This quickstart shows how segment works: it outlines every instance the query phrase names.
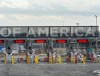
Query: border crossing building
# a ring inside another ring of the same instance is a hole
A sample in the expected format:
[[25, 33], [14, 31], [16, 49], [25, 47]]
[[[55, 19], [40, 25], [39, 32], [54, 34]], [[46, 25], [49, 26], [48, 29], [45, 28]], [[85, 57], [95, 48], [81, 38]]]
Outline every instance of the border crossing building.
[[[0, 27], [0, 45], [1, 49], [3, 48], [9, 53], [14, 52], [12, 53], [29, 52], [30, 50], [31, 49], [38, 50], [42, 52], [46, 53], [52, 50], [53, 51], [58, 51], [64, 53], [68, 51], [72, 51], [72, 52], [76, 51], [80, 52], [85, 49], [85, 53], [89, 53], [87, 51], [88, 48], [94, 48], [93, 52], [94, 51], [97, 52], [99, 41], [98, 42], [99, 33], [98, 26], [6, 26], [8, 27], [4, 26], [6, 27]], [[2, 52], [1, 50], [0, 52]]]

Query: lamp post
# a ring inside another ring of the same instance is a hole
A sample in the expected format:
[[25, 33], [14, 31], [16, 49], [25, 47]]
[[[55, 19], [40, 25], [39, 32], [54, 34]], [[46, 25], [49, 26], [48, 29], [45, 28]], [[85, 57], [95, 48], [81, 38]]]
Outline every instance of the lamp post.
[[95, 15], [96, 21], [96, 27], [97, 25], [97, 15]]
[[[97, 52], [97, 46], [98, 40], [96, 40], [96, 51], [94, 52]], [[97, 25], [97, 15], [95, 15], [96, 21], [96, 27]], [[96, 39], [97, 39], [97, 38], [96, 37]]]

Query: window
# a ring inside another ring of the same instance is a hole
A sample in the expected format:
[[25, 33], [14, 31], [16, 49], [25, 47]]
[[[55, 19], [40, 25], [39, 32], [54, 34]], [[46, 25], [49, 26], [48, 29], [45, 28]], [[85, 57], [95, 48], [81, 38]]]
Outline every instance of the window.
[[100, 41], [98, 41], [97, 44], [97, 48], [100, 48]]
[[53, 48], [65, 48], [66, 47], [66, 43], [61, 44], [63, 43], [55, 43], [54, 41], [53, 46]]
[[68, 47], [73, 48], [77, 48], [77, 43], [70, 43], [70, 46]]

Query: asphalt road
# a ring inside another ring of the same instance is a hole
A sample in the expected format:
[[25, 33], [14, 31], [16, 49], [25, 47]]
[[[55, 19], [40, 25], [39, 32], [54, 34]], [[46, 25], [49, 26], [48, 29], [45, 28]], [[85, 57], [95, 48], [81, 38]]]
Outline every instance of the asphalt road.
[[15, 64], [13, 65], [9, 64], [3, 65], [5, 64], [0, 64], [0, 76], [100, 76], [100, 63], [89, 63], [87, 64], [37, 64], [39, 65], [33, 64]]

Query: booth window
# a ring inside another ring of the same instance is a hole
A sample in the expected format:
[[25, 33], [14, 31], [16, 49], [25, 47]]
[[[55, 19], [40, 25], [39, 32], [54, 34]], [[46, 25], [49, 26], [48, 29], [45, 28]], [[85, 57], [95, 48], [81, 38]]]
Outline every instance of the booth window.
[[100, 41], [98, 41], [97, 44], [97, 48], [100, 48]]
[[65, 45], [67, 44], [63, 43], [53, 43], [53, 48], [65, 48]]

